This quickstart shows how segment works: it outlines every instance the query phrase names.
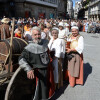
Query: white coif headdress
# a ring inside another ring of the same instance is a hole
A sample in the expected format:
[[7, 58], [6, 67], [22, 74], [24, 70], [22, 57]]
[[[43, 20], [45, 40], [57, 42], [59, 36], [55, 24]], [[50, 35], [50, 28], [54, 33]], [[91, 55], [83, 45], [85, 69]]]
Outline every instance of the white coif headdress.
[[75, 29], [79, 30], [80, 29], [76, 26], [74, 26], [70, 29]]

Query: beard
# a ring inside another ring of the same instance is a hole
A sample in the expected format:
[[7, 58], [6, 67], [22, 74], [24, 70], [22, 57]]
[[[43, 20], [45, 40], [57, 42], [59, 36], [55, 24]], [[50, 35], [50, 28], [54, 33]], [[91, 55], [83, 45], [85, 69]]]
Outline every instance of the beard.
[[39, 38], [37, 39], [33, 39], [34, 43], [39, 44], [41, 43], [41, 39]]

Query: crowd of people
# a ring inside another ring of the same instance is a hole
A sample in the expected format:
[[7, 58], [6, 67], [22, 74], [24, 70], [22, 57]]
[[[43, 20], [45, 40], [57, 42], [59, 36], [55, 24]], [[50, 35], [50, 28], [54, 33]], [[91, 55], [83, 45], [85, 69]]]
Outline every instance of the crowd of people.
[[83, 28], [83, 32], [92, 33], [100, 33], [100, 21], [84, 21]]
[[[89, 33], [100, 33], [100, 21], [96, 21], [80, 20], [66, 20], [52, 19], [46, 20], [48, 19], [40, 19], [36, 20], [35, 18], [26, 18], [28, 19], [24, 18], [18, 18], [20, 19], [16, 19], [15, 22], [15, 27], [14, 36], [17, 37], [21, 37], [23, 34], [23, 37], [30, 40], [31, 39], [30, 35], [30, 31], [33, 26], [39, 26], [41, 28], [42, 32], [42, 38], [45, 38], [46, 36], [45, 34], [49, 32], [47, 31], [51, 31], [49, 30], [53, 28], [51, 27], [58, 26], [59, 22], [64, 28], [66, 28], [67, 33], [68, 35], [70, 30], [71, 32], [71, 27], [74, 26], [78, 26], [80, 32], [81, 31]], [[8, 19], [6, 20], [5, 18], [0, 20], [0, 24], [2, 24], [2, 22], [8, 24], [9, 24], [9, 29], [11, 33], [12, 21], [12, 19]], [[50, 33], [49, 36], [50, 38]], [[60, 23], [61, 22], [63, 23]]]
[[[49, 92], [47, 83], [48, 77], [47, 79], [48, 73], [48, 66], [51, 64], [52, 69], [54, 77], [54, 81], [52, 81], [52, 85], [54, 82], [54, 87], [56, 90], [62, 87], [63, 85], [63, 80], [67, 80], [69, 77], [69, 82], [71, 87], [73, 87], [77, 84], [83, 85], [83, 56], [84, 42], [84, 38], [79, 33], [79, 31], [88, 32], [95, 32], [100, 32], [100, 22], [95, 22], [95, 24], [91, 21], [86, 21], [78, 20], [80, 21], [72, 20], [50, 19], [41, 19], [37, 20], [34, 18], [27, 18], [29, 19], [22, 18], [17, 19], [19, 20], [15, 19], [15, 23], [14, 32], [13, 36], [16, 37], [24, 39], [29, 42], [28, 47], [27, 45], [19, 58], [19, 63], [20, 67], [24, 69], [26, 71], [28, 79], [32, 79], [36, 77], [37, 77], [37, 85], [35, 93], [34, 100], [46, 100], [49, 96]], [[0, 39], [2, 40], [10, 37], [12, 32], [12, 19], [7, 18], [3, 18], [0, 22], [1, 23], [0, 28]], [[94, 24], [98, 30], [97, 29], [94, 31], [94, 29], [91, 31], [91, 26], [92, 28]], [[50, 72], [50, 67], [49, 70]]]

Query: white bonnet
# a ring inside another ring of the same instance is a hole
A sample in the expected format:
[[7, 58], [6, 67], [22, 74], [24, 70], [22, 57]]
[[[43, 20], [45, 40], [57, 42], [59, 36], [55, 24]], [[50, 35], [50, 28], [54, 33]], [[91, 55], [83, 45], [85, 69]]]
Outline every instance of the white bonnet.
[[80, 29], [76, 26], [72, 26], [74, 27], [71, 27], [71, 29], [75, 29], [79, 30]]
[[61, 22], [57, 25], [60, 26], [64, 27], [62, 26], [64, 26], [63, 22]]

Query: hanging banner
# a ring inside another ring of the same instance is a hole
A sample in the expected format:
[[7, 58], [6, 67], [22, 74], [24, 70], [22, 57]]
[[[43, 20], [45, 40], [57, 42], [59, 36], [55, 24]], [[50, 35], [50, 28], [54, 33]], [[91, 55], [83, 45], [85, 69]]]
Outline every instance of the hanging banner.
[[50, 18], [54, 18], [54, 14], [52, 13], [50, 13]]
[[45, 13], [39, 13], [39, 18], [43, 18], [44, 20], [45, 16]]
[[29, 11], [25, 11], [25, 17], [28, 18], [29, 16]]

